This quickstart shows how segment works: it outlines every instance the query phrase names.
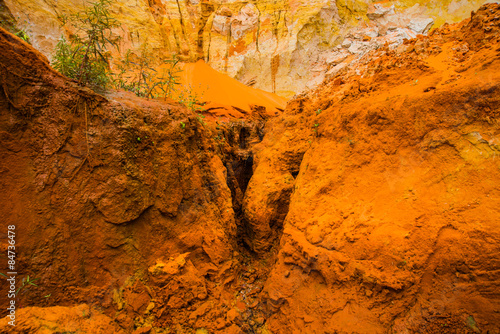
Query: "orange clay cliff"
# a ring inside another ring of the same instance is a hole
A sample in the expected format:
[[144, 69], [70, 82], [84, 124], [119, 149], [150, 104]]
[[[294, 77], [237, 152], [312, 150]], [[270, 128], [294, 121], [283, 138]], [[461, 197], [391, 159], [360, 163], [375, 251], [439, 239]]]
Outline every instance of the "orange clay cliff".
[[[370, 52], [328, 76], [316, 88], [295, 96], [287, 103], [275, 95], [245, 86], [199, 62], [185, 65], [182, 76], [183, 87], [205, 90], [203, 110], [192, 110], [173, 100], [160, 101], [140, 98], [128, 92], [110, 90], [99, 94], [55, 72], [41, 52], [0, 28], [0, 198], [2, 274], [15, 277], [15, 293], [10, 296], [11, 282], [2, 276], [0, 333], [261, 333], [500, 333], [500, 4], [486, 4], [459, 24], [447, 25], [393, 47], [388, 44]], [[8, 274], [8, 249], [15, 241], [14, 274]], [[14, 301], [14, 321], [8, 307]]]

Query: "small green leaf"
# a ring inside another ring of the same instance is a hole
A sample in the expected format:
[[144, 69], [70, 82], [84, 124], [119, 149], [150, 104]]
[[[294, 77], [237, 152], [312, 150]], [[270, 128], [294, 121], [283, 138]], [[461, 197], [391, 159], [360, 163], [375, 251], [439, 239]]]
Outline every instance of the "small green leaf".
[[475, 332], [478, 333], [480, 333], [480, 331], [474, 318], [471, 314], [466, 320], [466, 322], [467, 326]]

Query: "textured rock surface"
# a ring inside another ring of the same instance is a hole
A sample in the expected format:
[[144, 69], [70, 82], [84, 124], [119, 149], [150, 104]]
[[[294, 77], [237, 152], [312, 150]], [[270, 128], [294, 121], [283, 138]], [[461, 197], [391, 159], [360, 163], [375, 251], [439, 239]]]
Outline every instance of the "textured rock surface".
[[[57, 74], [39, 52], [0, 29], [0, 208], [5, 225], [16, 224], [18, 278], [37, 278], [37, 287], [25, 285], [17, 297], [20, 332], [75, 331], [73, 324], [83, 333], [197, 333], [456, 333], [499, 332], [500, 191], [498, 186], [500, 142], [500, 5], [490, 5], [471, 15], [471, 19], [407, 41], [393, 49], [390, 45], [369, 52], [353, 65], [339, 70], [317, 89], [290, 101], [284, 113], [269, 120], [259, 110], [241, 119], [207, 113], [204, 118], [171, 101], [156, 102], [120, 92], [98, 95]], [[0, 323], [0, 332], [12, 331], [3, 318]], [[0, 239], [0, 250], [5, 254], [9, 239]], [[0, 305], [7, 304], [7, 295], [2, 294]], [[0, 285], [5, 292], [8, 285], [3, 278]], [[7, 272], [4, 260], [0, 272]]]
[[[123, 25], [115, 32], [123, 37], [121, 49], [138, 49], [146, 42], [159, 54], [178, 53], [184, 61], [193, 61], [202, 58], [215, 69], [225, 72], [243, 82], [268, 91], [273, 91], [288, 98], [305, 89], [315, 87], [336, 64], [329, 61], [345, 54], [359, 56], [382, 45], [386, 42], [400, 44], [404, 38], [412, 38], [430, 28], [433, 22], [440, 26], [443, 22], [456, 22], [465, 18], [485, 0], [457, 1], [404, 0], [400, 1], [389, 1], [373, 4], [367, 0], [312, 0], [308, 1], [290, 0], [285, 1], [267, 0], [248, 1], [174, 0], [118, 0], [114, 3], [112, 13]], [[53, 49], [62, 32], [57, 15], [73, 13], [83, 7], [81, 0], [4, 0], [9, 9], [18, 20], [18, 24], [29, 32], [34, 46], [50, 58]], [[341, 48], [344, 43], [350, 43], [351, 47]]]
[[[229, 311], [233, 299], [227, 296], [227, 302], [218, 301], [227, 284], [238, 281], [226, 294], [234, 298], [244, 282], [256, 277], [254, 271], [240, 280], [238, 274], [247, 270], [243, 256], [234, 252], [238, 238], [234, 209], [238, 197], [245, 189], [251, 162], [248, 149], [249, 142], [260, 140], [265, 113], [247, 114], [246, 120], [237, 121], [226, 116], [213, 120], [208, 114], [205, 119], [173, 101], [161, 102], [141, 99], [130, 93], [112, 92], [103, 97], [63, 77], [50, 68], [44, 56], [20, 40], [0, 28], [0, 174], [0, 199], [3, 224], [16, 226], [16, 252], [17, 288], [29, 276], [36, 281], [37, 287], [29, 284], [22, 288], [16, 299], [17, 307], [92, 304], [127, 332], [144, 327], [186, 326], [198, 319], [205, 328], [216, 329], [212, 319]], [[75, 313], [77, 309], [56, 309], [49, 310], [27, 309], [19, 313], [19, 332], [34, 332], [50, 323], [55, 331], [65, 329], [68, 318], [75, 317], [74, 324], [84, 333], [112, 333], [107, 326], [96, 331], [92, 318], [89, 324]], [[217, 302], [218, 306], [190, 319], [191, 311], [202, 304], [212, 305]], [[244, 300], [238, 295], [241, 310], [254, 299], [246, 295]], [[9, 332], [10, 326], [4, 320], [0, 332]], [[4, 238], [0, 247], [5, 254], [9, 243]], [[2, 305], [9, 303], [6, 293], [0, 299]], [[253, 285], [246, 283], [245, 288], [255, 294]], [[2, 278], [2, 290], [7, 291], [7, 282]], [[247, 319], [248, 315], [238, 313], [238, 318]], [[1, 272], [8, 272], [3, 263]]]
[[16, 326], [12, 326], [7, 323], [11, 319], [6, 318], [0, 319], [0, 327], [4, 333], [20, 334], [31, 333], [47, 334], [58, 333], [112, 333], [125, 334], [126, 332], [121, 329], [120, 326], [109, 317], [94, 309], [85, 304], [72, 307], [57, 306], [48, 308], [34, 307], [23, 308], [17, 311], [17, 319]]
[[[251, 245], [257, 252], [272, 244], [269, 236], [280, 236], [278, 259], [264, 287], [263, 301], [273, 314], [267, 321], [270, 332], [287, 333], [302, 331], [312, 333], [423, 333], [499, 331], [499, 288], [500, 194], [497, 181], [500, 176], [500, 131], [499, 122], [500, 44], [499, 5], [491, 5], [472, 15], [472, 20], [436, 31], [429, 37], [419, 37], [391, 51], [388, 47], [371, 53], [355, 67], [346, 70], [334, 77], [323, 86], [290, 102], [283, 116], [272, 120], [263, 142], [256, 146], [255, 169], [244, 200], [249, 225], [258, 237]], [[276, 211], [278, 200], [281, 208], [290, 207], [285, 219]]]

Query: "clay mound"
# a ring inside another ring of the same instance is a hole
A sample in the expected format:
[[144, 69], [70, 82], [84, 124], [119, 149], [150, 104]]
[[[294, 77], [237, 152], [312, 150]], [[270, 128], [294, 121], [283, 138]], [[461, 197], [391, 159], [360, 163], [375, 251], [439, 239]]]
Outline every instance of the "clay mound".
[[247, 116], [253, 112], [265, 108], [264, 115], [273, 116], [278, 114], [285, 108], [287, 100], [277, 95], [247, 86], [240, 82], [228, 76], [213, 69], [202, 60], [197, 61], [199, 62], [183, 64], [183, 70], [180, 74], [181, 82], [184, 89], [192, 89], [196, 94], [200, 100], [206, 102], [204, 109], [215, 115], [225, 115], [238, 118]]
[[348, 69], [324, 83], [321, 87], [290, 102], [282, 117], [273, 119], [263, 142], [255, 147], [257, 165], [245, 195], [243, 211], [251, 229], [247, 242], [254, 250], [263, 254], [273, 245], [273, 240], [279, 240], [278, 259], [266, 283], [262, 297], [271, 315], [267, 320], [267, 328], [274, 333], [459, 333], [500, 332], [500, 276], [500, 159], [500, 5], [490, 4], [482, 8], [463, 23], [436, 30], [429, 37], [419, 36], [393, 51], [386, 49], [371, 53], [359, 67]]

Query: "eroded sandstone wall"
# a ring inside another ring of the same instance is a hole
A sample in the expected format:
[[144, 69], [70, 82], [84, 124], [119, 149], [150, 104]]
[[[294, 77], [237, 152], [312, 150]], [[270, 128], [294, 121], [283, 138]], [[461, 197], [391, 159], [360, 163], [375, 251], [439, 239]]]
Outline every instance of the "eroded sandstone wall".
[[458, 26], [448, 26], [405, 43], [394, 50], [386, 47], [371, 53], [356, 66], [337, 74], [316, 90], [303, 94], [289, 103], [282, 117], [274, 118], [262, 143], [255, 146], [255, 170], [245, 195], [243, 210], [255, 238], [249, 243], [256, 252], [266, 252], [276, 239], [280, 241], [278, 258], [266, 282], [262, 297], [271, 314], [266, 324], [273, 333], [290, 333], [299, 330], [310, 333], [429, 333], [498, 331], [499, 274], [499, 167], [500, 139], [499, 114], [500, 51], [499, 4], [484, 7]]
[[[25, 333], [51, 331], [150, 333], [287, 333], [300, 332], [441, 333], [498, 332], [500, 291], [499, 160], [500, 5], [491, 5], [471, 14], [472, 18], [405, 42], [394, 50], [388, 45], [363, 56], [356, 65], [339, 72], [315, 90], [301, 95], [289, 103], [285, 111], [264, 127], [261, 115], [232, 122], [200, 116], [171, 101], [161, 102], [141, 99], [125, 92], [110, 92], [102, 97], [53, 71], [42, 55], [19, 39], [0, 29], [0, 200], [3, 223], [16, 225], [18, 278], [36, 277], [38, 286], [25, 288], [17, 295], [19, 323], [13, 331], [6, 317], [0, 320], [0, 332]], [[9, 239], [3, 238], [0, 248], [5, 254]], [[7, 282], [0, 279], [1, 288], [6, 290]]]
[[[366, 0], [311, 0], [307, 1], [291, 0], [286, 1], [268, 0], [238, 1], [180, 0], [118, 0], [113, 2], [112, 13], [123, 25], [115, 32], [122, 36], [121, 49], [137, 50], [146, 42], [160, 55], [178, 53], [186, 62], [204, 58], [213, 68], [225, 72], [243, 82], [268, 91], [273, 91], [285, 97], [290, 97], [306, 88], [314, 87], [324, 79], [325, 73], [350, 56], [358, 56], [387, 42], [400, 44], [404, 38], [411, 38], [434, 25], [461, 20], [469, 15], [470, 11], [479, 7], [486, 0], [456, 1], [420, 1], [410, 0], [376, 3]], [[63, 32], [57, 15], [73, 13], [82, 9], [84, 2], [80, 0], [49, 1], [35, 0], [5, 0], [6, 4], [17, 20], [19, 25], [28, 31], [36, 48], [50, 58], [56, 43]]]
[[[252, 171], [251, 146], [262, 139], [265, 119], [269, 117], [264, 108], [255, 106], [252, 113], [245, 112], [245, 119], [236, 120], [228, 115], [201, 115], [172, 100], [162, 101], [138, 98], [134, 93], [110, 91], [102, 96], [53, 70], [44, 56], [22, 40], [0, 28], [0, 192], [0, 214], [4, 226], [13, 225], [16, 237], [15, 262], [17, 294], [14, 298], [17, 309], [17, 326], [12, 329], [6, 316], [0, 322], [0, 333], [45, 333], [81, 331], [87, 333], [131, 333], [140, 328], [157, 328], [150, 333], [161, 333], [161, 328], [172, 328], [172, 332], [188, 331], [193, 328], [222, 329], [228, 327], [247, 328], [251, 314], [242, 310], [256, 303], [256, 297], [262, 286], [248, 256], [240, 252], [239, 239], [244, 232], [239, 220], [243, 196]], [[1, 252], [7, 254], [8, 239], [4, 237], [0, 243]], [[8, 305], [11, 299], [5, 293], [0, 298], [0, 304]], [[2, 278], [0, 286], [4, 292], [11, 286]], [[9, 271], [5, 260], [0, 268], [1, 274]], [[29, 276], [36, 285], [26, 283]]]

